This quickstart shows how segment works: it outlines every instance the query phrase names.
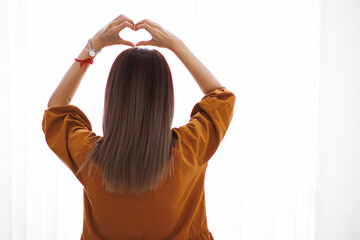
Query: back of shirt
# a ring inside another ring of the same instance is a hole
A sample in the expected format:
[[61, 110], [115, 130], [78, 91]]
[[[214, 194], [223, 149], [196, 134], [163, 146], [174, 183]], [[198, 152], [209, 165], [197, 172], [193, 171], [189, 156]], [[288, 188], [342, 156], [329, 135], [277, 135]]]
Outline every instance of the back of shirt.
[[[208, 161], [215, 152], [226, 133], [232, 118], [235, 100], [235, 94], [223, 87], [214, 90], [204, 96], [194, 107], [191, 112], [190, 120], [187, 124], [173, 130], [178, 142], [173, 150], [174, 160], [174, 174], [158, 189], [146, 192], [138, 196], [129, 194], [116, 195], [106, 192], [100, 175], [96, 180], [87, 179], [85, 172], [76, 176], [84, 186], [84, 221], [82, 239], [213, 239], [207, 226], [204, 191], [204, 180]], [[93, 146], [94, 142], [101, 137], [92, 132], [91, 125], [84, 113], [73, 105], [51, 107], [44, 112], [43, 129], [49, 146], [75, 174], [78, 169]]]

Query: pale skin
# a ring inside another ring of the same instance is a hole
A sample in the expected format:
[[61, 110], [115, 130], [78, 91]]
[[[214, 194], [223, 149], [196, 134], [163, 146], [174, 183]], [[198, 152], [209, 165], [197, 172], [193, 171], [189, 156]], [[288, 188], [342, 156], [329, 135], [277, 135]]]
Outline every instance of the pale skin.
[[[133, 43], [120, 38], [119, 34], [121, 30], [127, 27], [136, 31], [140, 29], [144, 29], [152, 35], [152, 39], [148, 41], [142, 41], [136, 44], [136, 46], [147, 45], [158, 47], [166, 48], [172, 51], [182, 62], [192, 75], [195, 80], [204, 94], [206, 94], [214, 89], [222, 86], [218, 80], [213, 75], [200, 61], [186, 46], [181, 40], [158, 24], [146, 19], [135, 24], [131, 19], [121, 14], [101, 29], [91, 38], [90, 42], [92, 49], [100, 50], [108, 46], [121, 44], [136, 47]], [[49, 100], [48, 107], [60, 105], [69, 105], [84, 75], [84, 64], [80, 69], [80, 62], [74, 61], [74, 62], [66, 73]], [[82, 60], [88, 58], [96, 58], [90, 56], [87, 50], [89, 45], [87, 43], [77, 58]], [[86, 71], [91, 65], [87, 64]]]

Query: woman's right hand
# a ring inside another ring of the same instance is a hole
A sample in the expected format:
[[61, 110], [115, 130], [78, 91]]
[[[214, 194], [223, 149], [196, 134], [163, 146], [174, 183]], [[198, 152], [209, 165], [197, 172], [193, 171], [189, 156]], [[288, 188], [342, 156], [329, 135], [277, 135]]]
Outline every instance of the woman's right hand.
[[162, 27], [162, 26], [147, 19], [145, 19], [135, 24], [135, 26], [134, 30], [136, 31], [140, 29], [144, 29], [148, 32], [149, 32], [152, 37], [152, 39], [148, 41], [142, 41], [136, 44], [136, 46], [145, 45], [150, 45], [158, 47], [168, 48], [170, 50], [175, 50], [172, 48], [174, 48], [179, 40], [176, 36]]

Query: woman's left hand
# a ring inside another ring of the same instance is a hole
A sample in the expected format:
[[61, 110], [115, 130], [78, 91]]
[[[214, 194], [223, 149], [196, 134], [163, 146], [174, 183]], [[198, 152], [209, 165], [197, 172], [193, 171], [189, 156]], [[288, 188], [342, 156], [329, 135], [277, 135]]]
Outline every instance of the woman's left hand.
[[134, 29], [134, 24], [133, 20], [130, 19], [122, 14], [116, 18], [109, 23], [104, 27], [101, 29], [93, 36], [91, 40], [91, 44], [92, 48], [96, 50], [100, 50], [105, 47], [113, 45], [120, 44], [128, 45], [134, 47], [134, 45], [132, 42], [124, 40], [119, 35], [120, 31], [127, 27]]

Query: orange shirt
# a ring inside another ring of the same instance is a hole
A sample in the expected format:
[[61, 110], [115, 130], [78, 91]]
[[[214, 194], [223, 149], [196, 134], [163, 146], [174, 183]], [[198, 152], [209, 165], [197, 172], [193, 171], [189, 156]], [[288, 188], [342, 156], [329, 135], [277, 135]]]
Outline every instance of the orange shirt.
[[[170, 178], [158, 189], [140, 194], [139, 196], [126, 194], [116, 195], [106, 192], [101, 182], [86, 178], [85, 172], [75, 175], [84, 187], [84, 213], [82, 239], [86, 240], [107, 239], [151, 239], [206, 240], [214, 239], [208, 228], [205, 208], [204, 185], [205, 174], [208, 162], [217, 149], [225, 134], [232, 119], [235, 100], [235, 95], [224, 87], [220, 87], [205, 95], [193, 108], [188, 123], [178, 128], [172, 128], [178, 139], [177, 147], [173, 149], [174, 159], [174, 175]], [[80, 109], [72, 105], [61, 105], [48, 108], [44, 113], [42, 125], [47, 143], [52, 150], [71, 170], [75, 174], [85, 159], [92, 147], [94, 142], [101, 137], [95, 134], [87, 117]]]

